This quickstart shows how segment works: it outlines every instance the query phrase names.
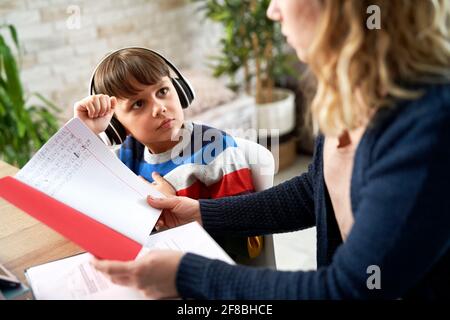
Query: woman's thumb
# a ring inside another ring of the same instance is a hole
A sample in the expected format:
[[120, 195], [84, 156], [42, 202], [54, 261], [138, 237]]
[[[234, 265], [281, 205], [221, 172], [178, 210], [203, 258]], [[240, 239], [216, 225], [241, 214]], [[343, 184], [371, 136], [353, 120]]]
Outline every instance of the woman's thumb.
[[178, 201], [178, 197], [173, 196], [173, 197], [160, 198], [156, 198], [149, 196], [147, 196], [147, 203], [151, 206], [158, 209], [172, 209], [177, 205]]

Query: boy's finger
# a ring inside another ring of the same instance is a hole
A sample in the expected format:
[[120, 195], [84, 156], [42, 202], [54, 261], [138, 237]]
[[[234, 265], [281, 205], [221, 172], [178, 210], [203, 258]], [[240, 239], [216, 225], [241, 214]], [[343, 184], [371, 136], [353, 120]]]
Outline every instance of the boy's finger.
[[88, 102], [90, 103], [86, 103], [86, 105], [85, 105], [88, 112], [88, 114], [89, 118], [93, 118], [95, 114], [95, 108], [92, 102]]
[[157, 172], [152, 172], [152, 178], [158, 183], [164, 183], [167, 181]]
[[101, 99], [101, 103], [100, 105], [101, 109], [99, 113], [100, 116], [104, 116], [108, 111], [108, 106], [109, 100], [107, 96], [103, 95], [100, 99]]
[[114, 110], [117, 105], [117, 101], [116, 97], [110, 97], [111, 108]]
[[95, 111], [93, 116], [94, 118], [98, 117], [99, 113], [101, 109], [101, 105], [100, 100], [98, 96], [94, 96], [92, 100], [92, 103], [94, 107]]
[[77, 102], [74, 107], [74, 110], [80, 112], [88, 112], [88, 110], [86, 106], [88, 104], [85, 102]]

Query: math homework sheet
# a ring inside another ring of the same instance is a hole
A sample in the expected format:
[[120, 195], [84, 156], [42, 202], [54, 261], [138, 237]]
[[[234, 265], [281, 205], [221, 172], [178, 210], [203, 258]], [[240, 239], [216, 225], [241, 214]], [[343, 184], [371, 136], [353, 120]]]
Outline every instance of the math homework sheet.
[[146, 201], [147, 194], [156, 197], [164, 196], [137, 176], [119, 160], [99, 138], [78, 118], [74, 118], [58, 131], [33, 157], [15, 176], [20, 181], [44, 193], [134, 240], [144, 245], [160, 214], [160, 211], [149, 206]]

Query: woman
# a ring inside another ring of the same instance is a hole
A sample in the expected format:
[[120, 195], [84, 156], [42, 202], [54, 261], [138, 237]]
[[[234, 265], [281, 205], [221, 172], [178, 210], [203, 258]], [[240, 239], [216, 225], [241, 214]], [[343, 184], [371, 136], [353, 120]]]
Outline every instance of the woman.
[[[173, 227], [194, 220], [201, 223], [208, 232], [215, 234], [231, 233], [248, 236], [317, 227], [317, 271], [284, 272], [231, 265], [194, 255], [167, 251], [153, 252], [141, 259], [133, 262], [94, 261], [95, 268], [108, 274], [115, 283], [137, 287], [153, 298], [180, 296], [187, 298], [261, 299], [422, 298], [442, 298], [450, 296], [450, 106], [450, 53], [449, 28], [450, 10], [448, 1], [354, 0], [273, 0], [268, 11], [268, 17], [281, 23], [283, 32], [301, 60], [309, 64], [318, 81], [318, 89], [311, 109], [314, 122], [321, 134], [317, 140], [313, 162], [306, 173], [271, 189], [255, 194], [217, 200], [195, 200], [179, 197], [147, 200], [150, 205], [165, 210], [157, 226]], [[381, 13], [381, 29], [370, 30], [366, 26], [367, 10], [370, 5], [377, 5]], [[378, 281], [369, 281], [374, 269], [378, 274]]]

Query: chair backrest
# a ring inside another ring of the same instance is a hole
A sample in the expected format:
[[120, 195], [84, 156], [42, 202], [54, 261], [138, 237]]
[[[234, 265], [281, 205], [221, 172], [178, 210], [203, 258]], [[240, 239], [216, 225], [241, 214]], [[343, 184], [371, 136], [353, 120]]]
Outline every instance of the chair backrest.
[[[240, 138], [234, 138], [238, 146], [243, 152], [248, 163], [249, 163], [252, 174], [252, 178], [255, 189], [255, 191], [262, 191], [273, 186], [275, 167], [275, 163], [273, 155], [270, 151], [263, 146], [255, 142]], [[276, 269], [276, 262], [274, 250], [273, 235], [264, 235], [264, 245], [262, 253], [257, 257], [253, 259], [249, 259], [245, 264], [254, 266], [265, 267]]]
[[248, 163], [249, 163], [252, 174], [252, 178], [255, 189], [255, 191], [261, 191], [273, 187], [275, 164], [274, 158], [271, 152], [263, 146], [255, 142], [248, 140], [240, 138], [234, 138], [238, 146], [243, 152]]

